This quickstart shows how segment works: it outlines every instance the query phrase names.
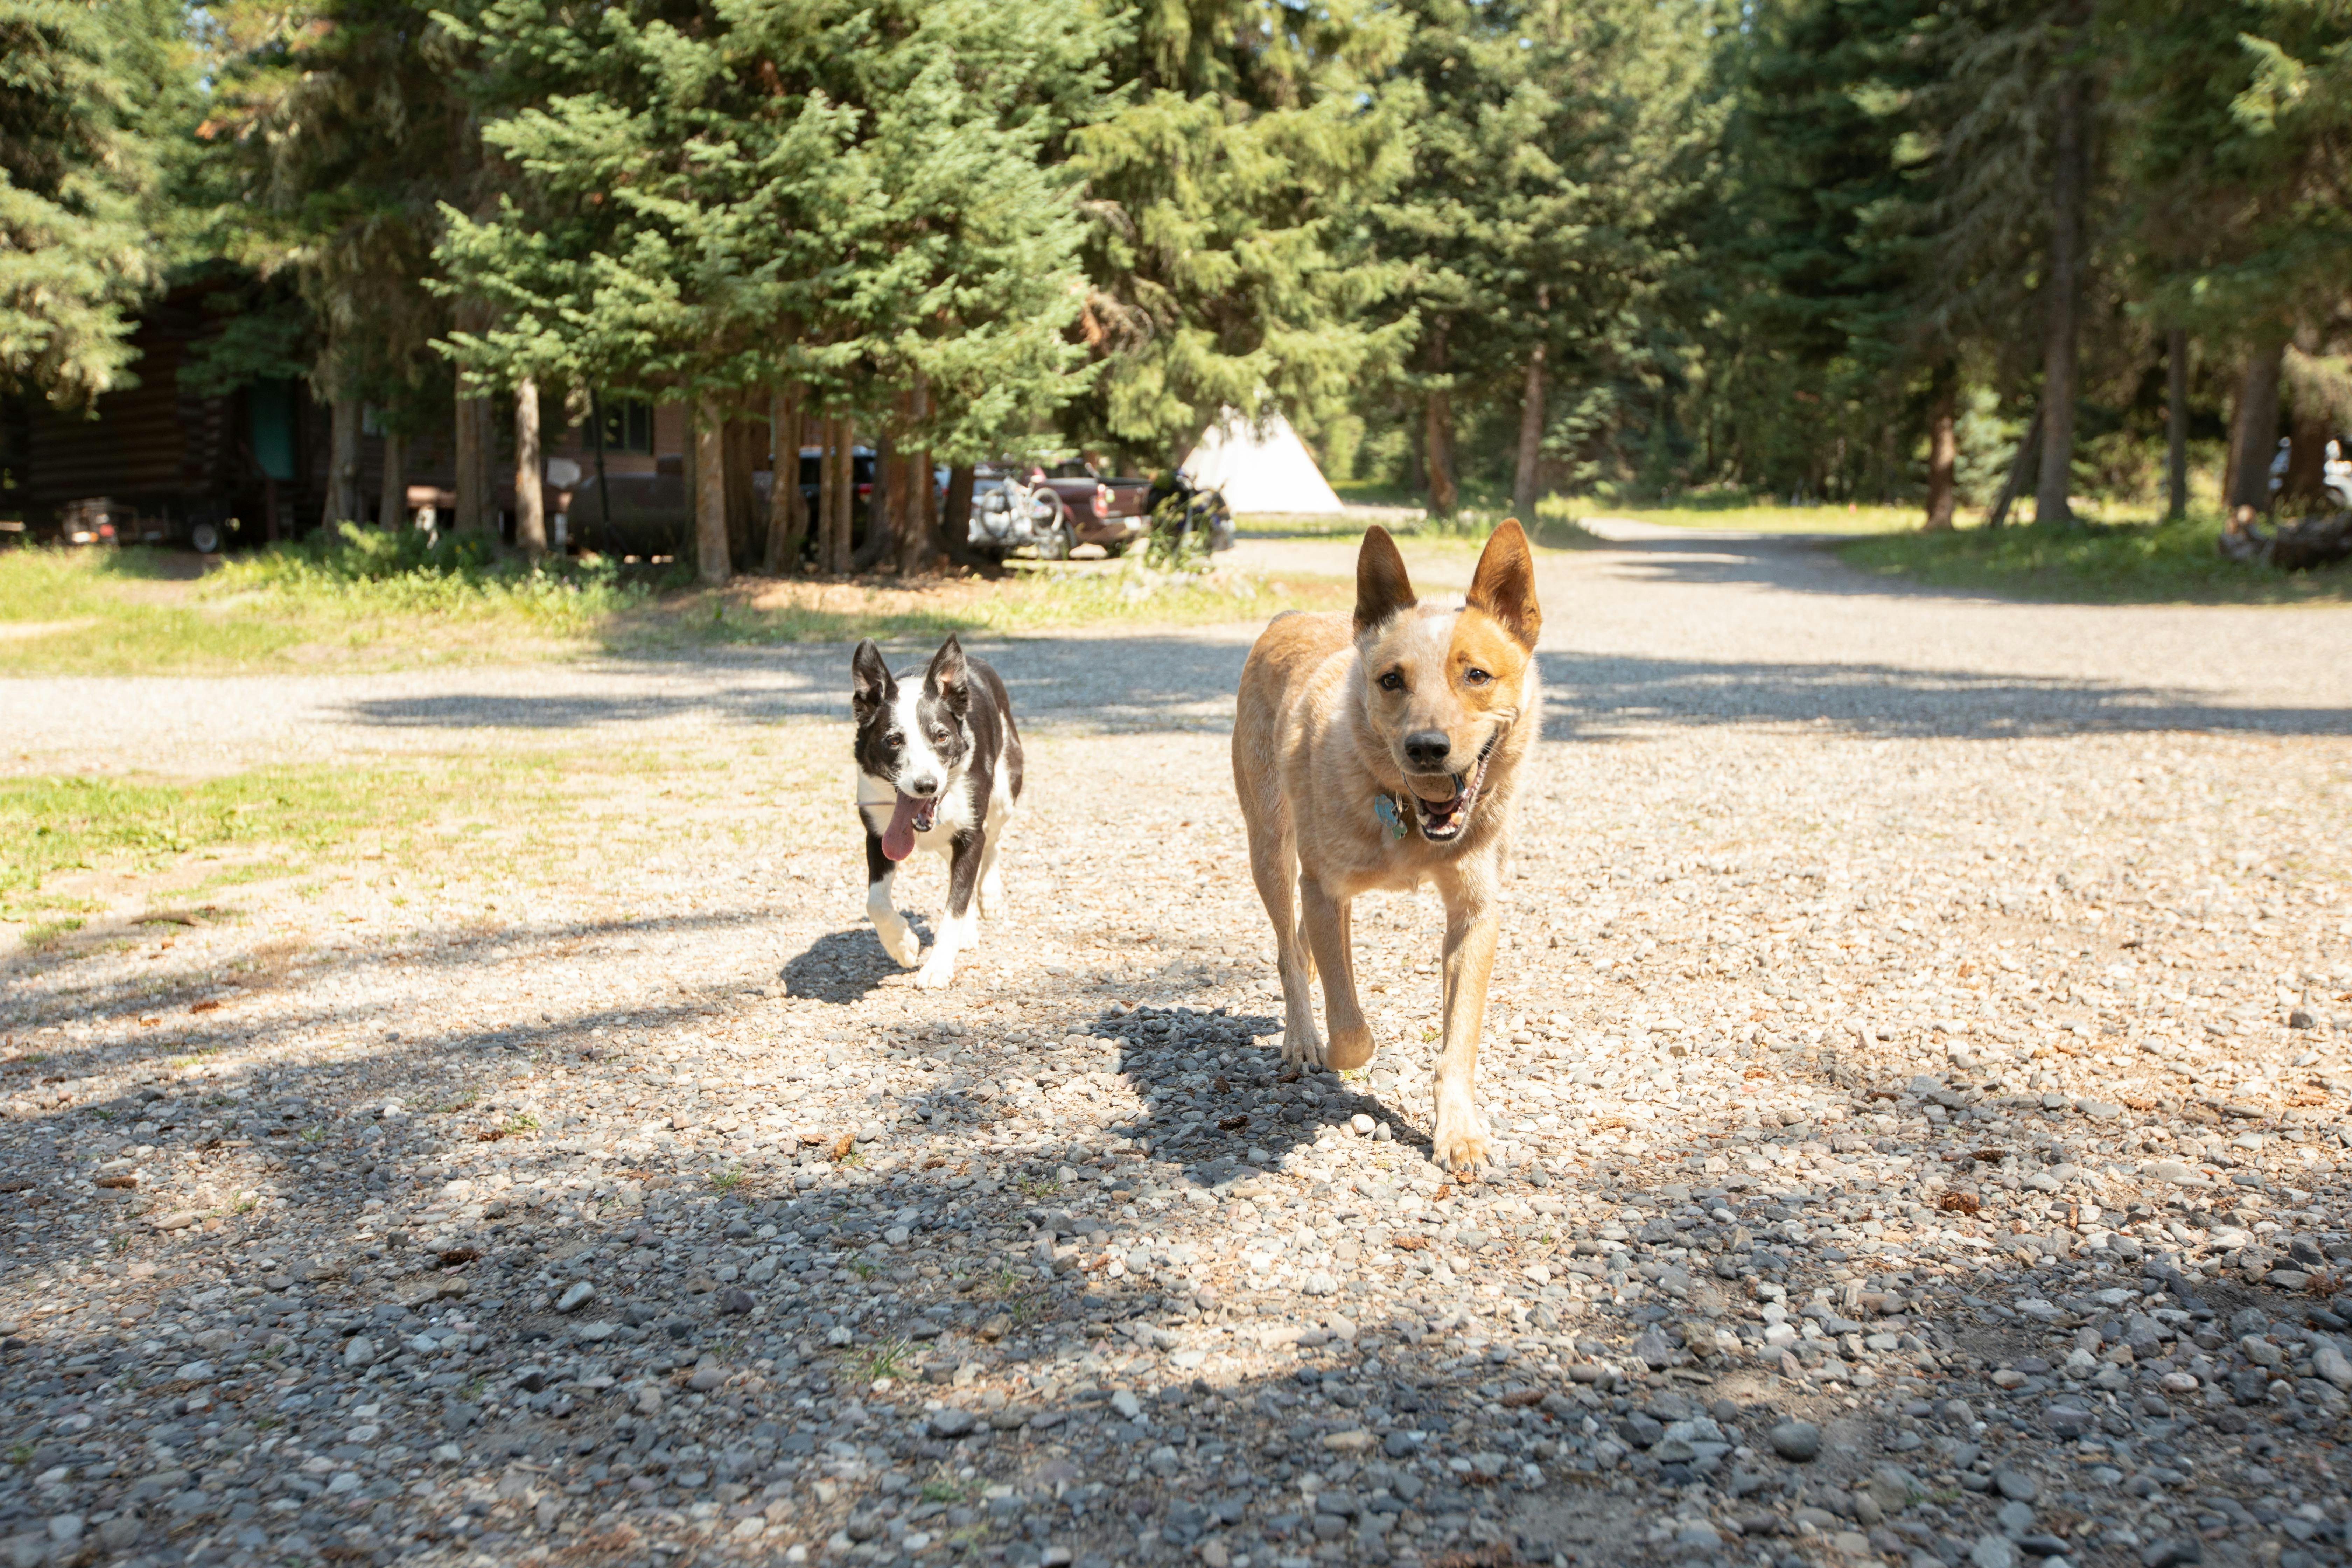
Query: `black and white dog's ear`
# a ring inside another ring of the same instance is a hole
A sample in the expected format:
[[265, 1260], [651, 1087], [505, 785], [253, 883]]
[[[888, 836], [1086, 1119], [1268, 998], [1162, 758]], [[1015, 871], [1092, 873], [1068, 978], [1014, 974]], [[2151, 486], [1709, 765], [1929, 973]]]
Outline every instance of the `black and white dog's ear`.
[[853, 710], [860, 721], [887, 704], [895, 694], [895, 684], [877, 644], [869, 638], [858, 643], [853, 656]]
[[960, 716], [968, 710], [970, 698], [968, 664], [957, 638], [950, 635], [934, 657], [927, 675], [927, 685], [929, 690]]

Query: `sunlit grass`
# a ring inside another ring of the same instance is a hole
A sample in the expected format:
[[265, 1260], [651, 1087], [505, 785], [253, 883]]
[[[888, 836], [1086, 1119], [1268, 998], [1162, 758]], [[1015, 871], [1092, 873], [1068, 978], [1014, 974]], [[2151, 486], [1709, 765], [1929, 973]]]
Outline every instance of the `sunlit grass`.
[[719, 592], [671, 596], [615, 619], [604, 635], [615, 650], [647, 651], [703, 646], [940, 637], [950, 634], [1014, 636], [1109, 624], [1184, 626], [1268, 618], [1284, 610], [1339, 607], [1352, 601], [1353, 584], [1342, 578], [1297, 574], [1265, 577], [1223, 568], [1197, 574], [1151, 573], [1120, 563], [1033, 563], [1014, 561], [1006, 578], [902, 585], [880, 578], [839, 584], [753, 579]]
[[721, 591], [697, 589], [676, 569], [625, 569], [598, 561], [559, 563], [543, 569], [491, 558], [476, 540], [426, 545], [421, 535], [350, 529], [336, 542], [308, 541], [238, 556], [199, 578], [194, 556], [142, 549], [0, 551], [0, 657], [13, 674], [259, 673], [669, 652], [702, 647], [963, 635], [1022, 636], [1108, 624], [1198, 625], [1266, 617], [1281, 610], [1345, 604], [1349, 585], [1338, 579], [1263, 577], [1225, 568], [1199, 573], [1152, 572], [1137, 561], [1014, 562], [1002, 579], [925, 580], [909, 584], [881, 576], [845, 581], [742, 578]]
[[2352, 565], [2294, 574], [2228, 560], [2215, 547], [2222, 524], [2219, 515], [2204, 514], [2178, 522], [2094, 523], [2073, 527], [2015, 526], [1997, 531], [1976, 528], [1930, 534], [1917, 531], [1840, 545], [1842, 558], [1864, 571], [1939, 587], [1975, 589], [2024, 597], [2079, 602], [2160, 603], [2339, 604], [2352, 601]]

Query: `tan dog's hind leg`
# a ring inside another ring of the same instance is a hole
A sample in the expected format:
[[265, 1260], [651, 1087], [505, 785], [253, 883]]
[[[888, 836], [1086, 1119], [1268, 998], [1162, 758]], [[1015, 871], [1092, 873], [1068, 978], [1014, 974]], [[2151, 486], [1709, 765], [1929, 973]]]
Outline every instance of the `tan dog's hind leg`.
[[1335, 1070], [1362, 1067], [1371, 1057], [1375, 1044], [1360, 1008], [1352, 974], [1350, 902], [1332, 898], [1313, 878], [1300, 878], [1301, 926], [1315, 965], [1322, 973], [1328, 1037], [1325, 1063]]
[[1487, 988], [1496, 945], [1500, 920], [1491, 905], [1481, 903], [1455, 908], [1449, 903], [1444, 958], [1444, 1046], [1435, 1068], [1433, 1160], [1451, 1172], [1468, 1172], [1489, 1159], [1486, 1128], [1475, 1104], [1474, 1081]]

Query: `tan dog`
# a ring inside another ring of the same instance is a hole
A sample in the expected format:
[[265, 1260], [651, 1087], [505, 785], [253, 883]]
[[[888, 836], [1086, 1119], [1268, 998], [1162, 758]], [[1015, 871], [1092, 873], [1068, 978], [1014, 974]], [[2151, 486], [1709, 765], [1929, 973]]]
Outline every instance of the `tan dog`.
[[[1359, 1004], [1351, 972], [1350, 901], [1361, 891], [1435, 884], [1448, 913], [1444, 952], [1444, 1043], [1435, 1069], [1433, 1159], [1457, 1172], [1485, 1163], [1489, 1150], [1473, 1085], [1520, 764], [1539, 731], [1538, 671], [1532, 656], [1541, 625], [1528, 544], [1517, 521], [1505, 521], [1486, 542], [1463, 609], [1420, 606], [1393, 540], [1380, 527], [1370, 528], [1360, 547], [1354, 616], [1295, 614], [1276, 617], [1255, 644], [1242, 676], [1234, 740], [1234, 777], [1249, 833], [1254, 877], [1276, 932], [1286, 1010], [1286, 1064], [1357, 1068], [1370, 1059], [1375, 1045]], [[1330, 1035], [1328, 1051], [1318, 1037], [1309, 984], [1320, 969]]]

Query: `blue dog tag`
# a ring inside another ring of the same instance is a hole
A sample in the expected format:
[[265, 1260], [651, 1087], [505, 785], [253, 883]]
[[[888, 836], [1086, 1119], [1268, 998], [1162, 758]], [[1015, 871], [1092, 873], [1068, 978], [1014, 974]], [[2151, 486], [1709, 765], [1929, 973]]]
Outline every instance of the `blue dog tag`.
[[1393, 799], [1383, 793], [1375, 796], [1375, 814], [1388, 829], [1392, 838], [1401, 840], [1407, 836], [1407, 826], [1400, 816]]

